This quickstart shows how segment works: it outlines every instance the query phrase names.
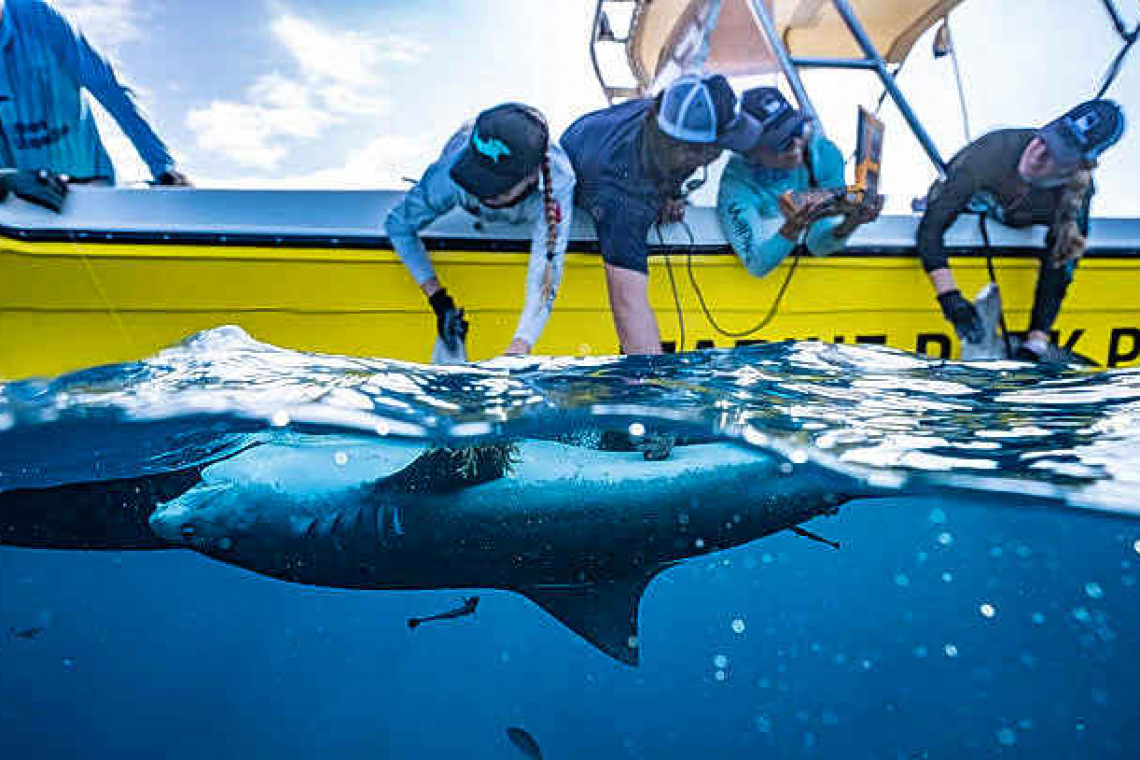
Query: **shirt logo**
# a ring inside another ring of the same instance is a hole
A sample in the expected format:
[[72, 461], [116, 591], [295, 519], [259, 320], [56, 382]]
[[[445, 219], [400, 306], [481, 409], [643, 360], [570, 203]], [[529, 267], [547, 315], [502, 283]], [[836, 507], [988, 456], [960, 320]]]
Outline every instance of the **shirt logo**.
[[497, 164], [500, 158], [511, 154], [510, 148], [500, 140], [496, 138], [482, 139], [477, 130], [473, 134], [472, 141], [475, 148], [478, 152], [490, 158]]

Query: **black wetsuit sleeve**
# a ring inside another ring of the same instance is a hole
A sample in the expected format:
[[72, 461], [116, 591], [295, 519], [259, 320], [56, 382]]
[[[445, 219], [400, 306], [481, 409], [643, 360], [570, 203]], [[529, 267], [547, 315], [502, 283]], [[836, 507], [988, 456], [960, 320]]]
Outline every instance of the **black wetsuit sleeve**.
[[946, 179], [934, 186], [928, 198], [928, 205], [917, 229], [916, 244], [924, 269], [927, 273], [949, 266], [945, 252], [943, 238], [946, 231], [967, 207], [976, 189], [973, 173], [970, 168], [968, 155], [952, 164]]
[[[1048, 252], [1053, 250], [1057, 233], [1057, 226], [1053, 225], [1046, 236], [1046, 253], [1042, 258], [1031, 315], [1029, 329], [1049, 333], [1058, 315], [1079, 260], [1078, 256], [1065, 265], [1057, 266]], [[1091, 185], [1082, 202], [1076, 220], [1082, 235], [1088, 236], [1091, 202], [1094, 189]]]

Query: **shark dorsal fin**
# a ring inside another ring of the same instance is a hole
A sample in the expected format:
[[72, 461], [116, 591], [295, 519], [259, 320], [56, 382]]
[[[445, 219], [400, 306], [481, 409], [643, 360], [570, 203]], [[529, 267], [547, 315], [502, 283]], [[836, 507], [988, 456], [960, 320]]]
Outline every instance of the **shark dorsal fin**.
[[583, 585], [529, 587], [517, 590], [559, 620], [563, 624], [606, 654], [630, 666], [637, 666], [639, 662], [638, 612], [642, 594], [653, 577], [669, 565], [663, 565], [630, 577]]
[[455, 448], [435, 448], [427, 450], [402, 469], [378, 481], [374, 487], [381, 491], [401, 493], [446, 493], [492, 481], [504, 477], [510, 472], [518, 450], [512, 443], [493, 443]]

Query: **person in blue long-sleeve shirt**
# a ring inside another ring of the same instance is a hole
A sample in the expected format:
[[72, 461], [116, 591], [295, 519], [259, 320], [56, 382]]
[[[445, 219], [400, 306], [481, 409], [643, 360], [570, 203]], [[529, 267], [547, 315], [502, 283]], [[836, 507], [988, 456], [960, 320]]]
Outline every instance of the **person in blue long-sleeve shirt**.
[[[70, 180], [114, 184], [115, 170], [102, 143], [92, 114], [82, 96], [84, 88], [110, 112], [134, 145], [157, 183], [167, 185], [187, 185], [185, 177], [177, 171], [168, 149], [142, 116], [130, 90], [119, 82], [111, 66], [65, 18], [43, 0], [7, 0], [0, 5], [0, 166], [12, 170], [67, 175]], [[11, 186], [0, 178], [0, 191]]]
[[763, 135], [752, 150], [732, 157], [726, 166], [719, 189], [717, 209], [723, 232], [733, 249], [752, 275], [762, 277], [781, 263], [800, 243], [813, 255], [824, 256], [841, 250], [857, 227], [877, 217], [882, 205], [882, 199], [848, 219], [830, 216], [812, 220], [811, 208], [802, 214], [807, 220], [785, 218], [779, 199], [787, 192], [824, 188], [841, 190], [845, 185], [843, 157], [836, 145], [821, 134], [810, 134], [807, 116], [794, 108], [775, 87], [759, 87], [747, 91], [741, 96], [742, 108], [753, 115], [764, 127]]

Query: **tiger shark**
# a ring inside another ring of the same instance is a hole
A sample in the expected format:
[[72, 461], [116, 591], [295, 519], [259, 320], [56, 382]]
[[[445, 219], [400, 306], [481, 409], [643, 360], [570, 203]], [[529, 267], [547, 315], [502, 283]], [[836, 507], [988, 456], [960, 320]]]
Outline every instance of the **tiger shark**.
[[517, 461], [508, 475], [472, 485], [431, 485], [405, 475], [425, 452], [422, 444], [327, 439], [258, 446], [202, 469], [199, 481], [178, 496], [158, 504], [149, 517], [150, 530], [165, 544], [192, 549], [216, 560], [289, 582], [330, 587], [385, 590], [491, 588], [521, 593], [606, 654], [631, 666], [639, 663], [638, 608], [644, 589], [659, 572], [688, 558], [736, 546], [833, 512], [850, 498], [873, 495], [859, 481], [810, 464], [792, 465], [780, 457], [725, 442], [678, 446], [668, 460], [648, 462], [639, 452], [607, 452], [536, 439], [517, 444]]

